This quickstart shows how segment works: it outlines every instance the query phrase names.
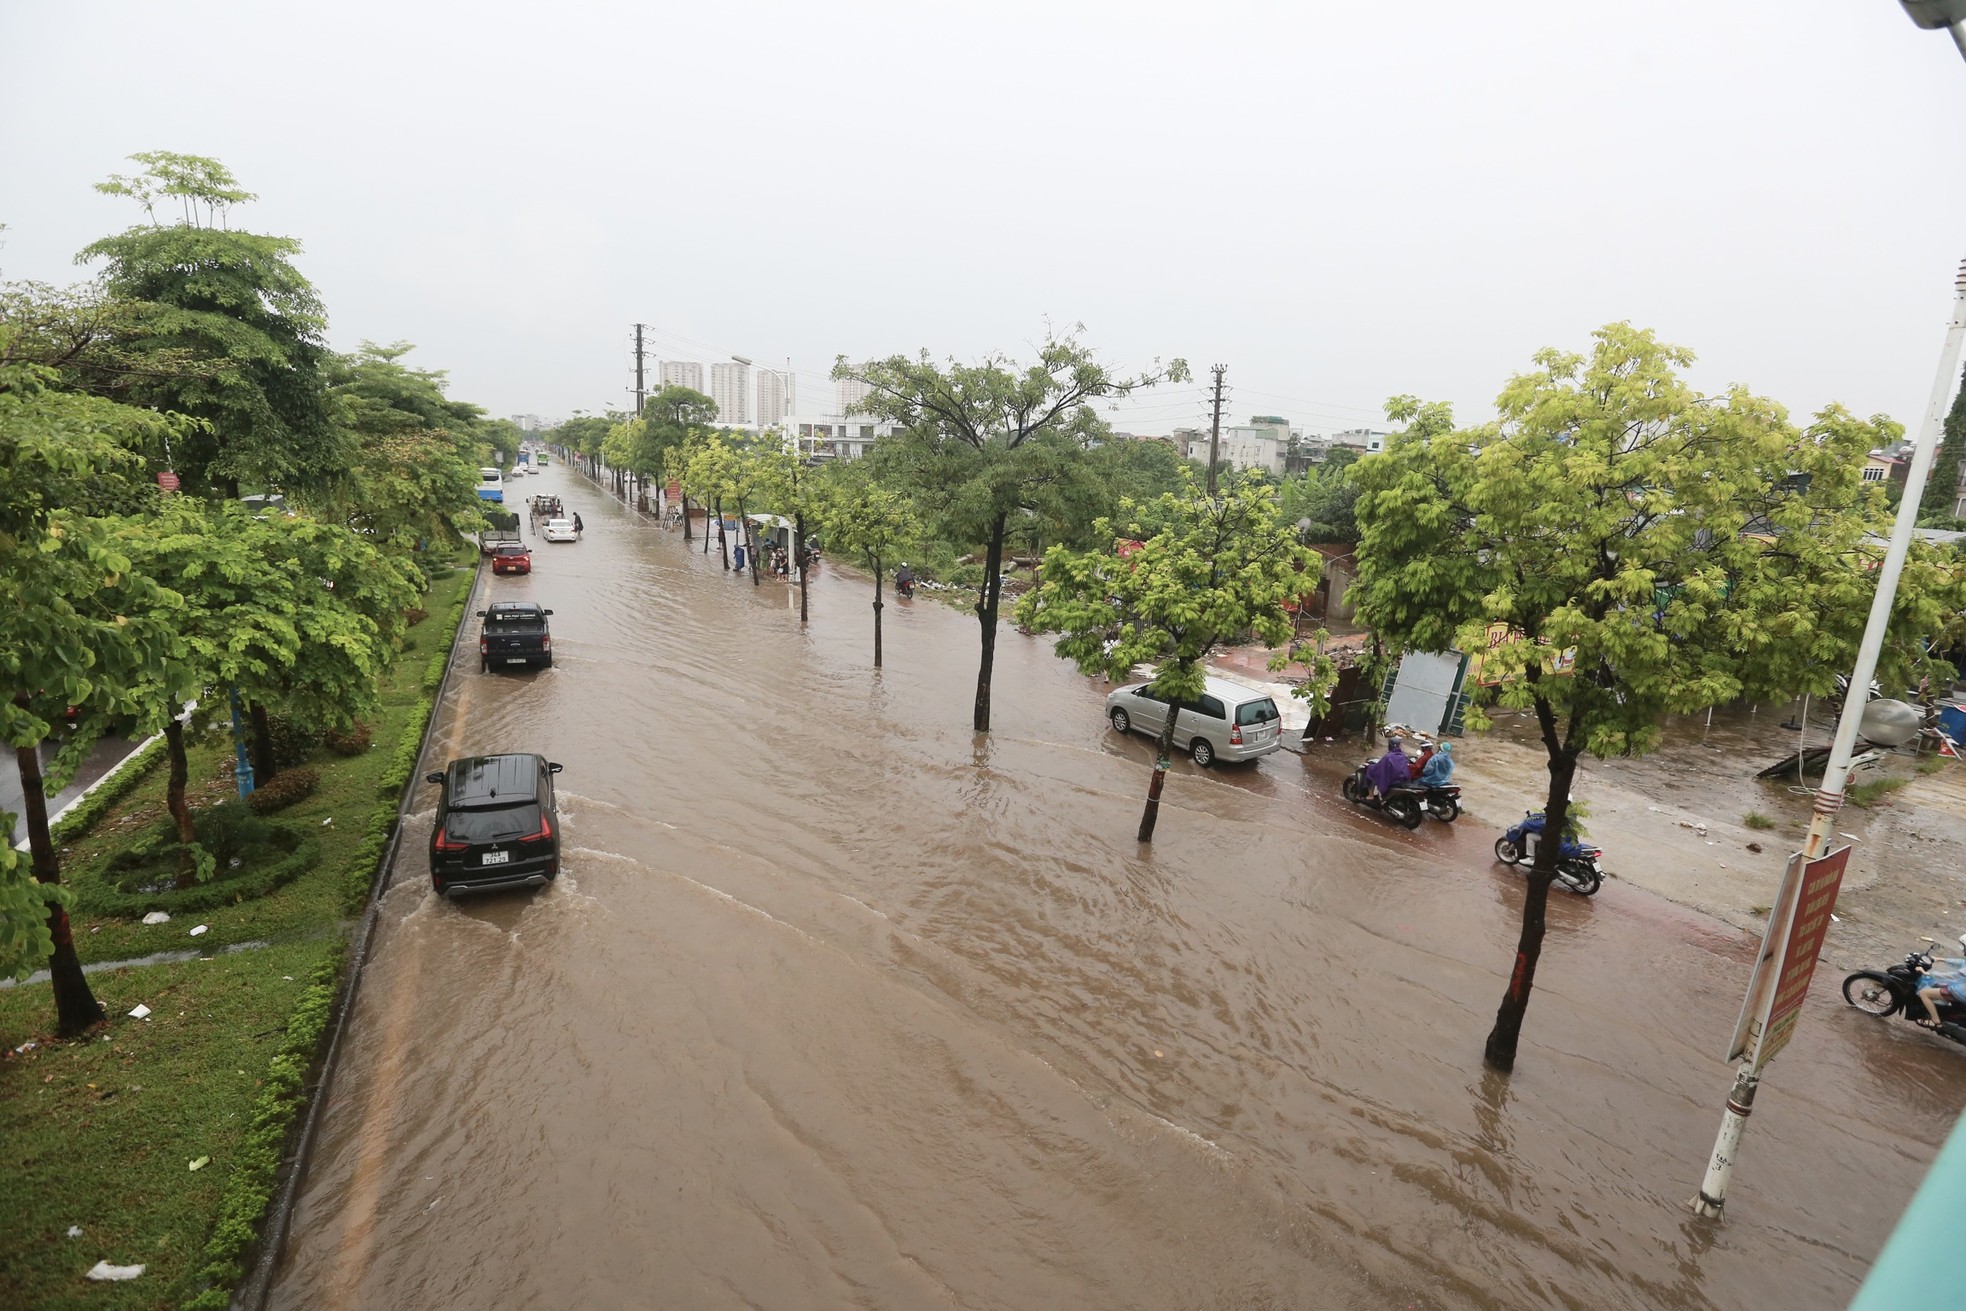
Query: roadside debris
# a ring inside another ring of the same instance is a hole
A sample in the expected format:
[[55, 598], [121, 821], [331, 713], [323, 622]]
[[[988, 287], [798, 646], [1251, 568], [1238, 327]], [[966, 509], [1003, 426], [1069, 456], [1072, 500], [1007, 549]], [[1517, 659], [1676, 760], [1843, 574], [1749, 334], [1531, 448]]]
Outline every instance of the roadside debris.
[[72, 1225], [66, 1230], [66, 1236], [71, 1239], [79, 1238], [84, 1235], [84, 1230], [80, 1226]]
[[154, 925], [168, 922], [172, 917], [166, 912], [160, 910], [150, 912], [143, 916], [141, 923], [145, 925]]
[[189, 930], [189, 936], [199, 936], [208, 931], [208, 925], [201, 924]]
[[189, 1162], [189, 1170], [195, 1172], [210, 1164], [211, 1158], [208, 1154], [194, 1159]]
[[141, 1264], [126, 1266], [113, 1265], [106, 1261], [100, 1261], [86, 1272], [85, 1279], [101, 1282], [134, 1280], [143, 1274], [145, 1266]]
[[129, 1017], [137, 1019], [145, 1019], [152, 1013], [151, 1008], [144, 1004], [139, 1004], [128, 1013]]

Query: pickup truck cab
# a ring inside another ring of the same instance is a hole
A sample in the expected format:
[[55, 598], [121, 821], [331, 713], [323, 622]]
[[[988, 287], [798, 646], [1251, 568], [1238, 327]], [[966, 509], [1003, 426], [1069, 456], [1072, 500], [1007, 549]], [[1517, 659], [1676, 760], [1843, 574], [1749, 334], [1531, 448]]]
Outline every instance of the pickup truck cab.
[[483, 619], [480, 640], [481, 672], [488, 672], [494, 668], [515, 665], [550, 668], [553, 662], [548, 618], [554, 611], [529, 602], [495, 602], [488, 609], [475, 612]]

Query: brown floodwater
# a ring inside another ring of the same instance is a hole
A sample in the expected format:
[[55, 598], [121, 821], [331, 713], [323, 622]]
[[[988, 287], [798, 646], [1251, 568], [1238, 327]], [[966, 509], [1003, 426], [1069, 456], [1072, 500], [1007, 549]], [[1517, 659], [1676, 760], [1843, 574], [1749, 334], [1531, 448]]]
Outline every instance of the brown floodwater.
[[924, 598], [887, 608], [885, 671], [871, 669], [870, 585], [828, 563], [815, 583], [809, 628], [781, 582], [755, 588], [561, 466], [523, 487], [561, 493], [588, 523], [584, 542], [536, 546], [531, 577], [486, 579], [479, 594], [551, 605], [556, 667], [536, 674], [453, 673], [426, 770], [455, 754], [535, 749], [560, 762], [565, 874], [545, 893], [445, 904], [430, 894], [424, 855], [434, 789], [406, 833], [272, 1299], [279, 1308], [1624, 1308], [1835, 1308], [1845, 1305], [1966, 1099], [1960, 1051], [1842, 1007], [1834, 978], [1819, 978], [1801, 1032], [1764, 1081], [1722, 1225], [1688, 1215], [1731, 1076], [1723, 1062], [1753, 946], [1733, 930], [1614, 881], [1592, 901], [1553, 892], [1548, 941], [1515, 1075], [1485, 1073], [1479, 1051], [1513, 955], [1521, 883], [1488, 855], [1495, 833], [1472, 820], [1405, 833], [1344, 807], [1328, 778], [1291, 752], [1202, 772], [1178, 758], [1151, 850], [1133, 842], [1151, 746], [1105, 726], [1100, 686], [1007, 626], [998, 649], [993, 734], [969, 731], [977, 646], [974, 617]]

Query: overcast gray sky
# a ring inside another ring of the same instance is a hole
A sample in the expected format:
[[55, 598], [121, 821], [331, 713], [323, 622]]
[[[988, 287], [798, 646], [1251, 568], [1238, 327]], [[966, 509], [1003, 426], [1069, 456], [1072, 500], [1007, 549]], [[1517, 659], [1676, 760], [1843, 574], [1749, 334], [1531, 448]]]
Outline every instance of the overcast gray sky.
[[[1915, 425], [1929, 391], [1966, 235], [1966, 65], [1944, 35], [1915, 29], [1895, 0], [1550, 0], [1261, 3], [1067, 0], [634, 3], [32, 4], [2, 0], [0, 21], [9, 127], [0, 138], [0, 277], [73, 281], [72, 252], [141, 214], [90, 189], [138, 149], [215, 155], [262, 199], [235, 213], [234, 225], [300, 237], [338, 347], [409, 338], [422, 365], [449, 369], [455, 394], [501, 415], [626, 405], [631, 322], [647, 322], [658, 358], [792, 360], [809, 411], [835, 354], [1025, 352], [1047, 323], [1085, 323], [1088, 341], [1123, 365], [1169, 356], [1229, 364], [1233, 414], [1281, 413], [1317, 432], [1374, 420], [1395, 392], [1453, 401], [1463, 421], [1485, 418], [1504, 379], [1544, 344], [1582, 349], [1597, 324], [1627, 318], [1699, 352], [1698, 385], [1744, 383], [1805, 415], [1831, 399]], [[1159, 433], [1202, 417], [1199, 384], [1149, 395], [1113, 417], [1122, 427]]]

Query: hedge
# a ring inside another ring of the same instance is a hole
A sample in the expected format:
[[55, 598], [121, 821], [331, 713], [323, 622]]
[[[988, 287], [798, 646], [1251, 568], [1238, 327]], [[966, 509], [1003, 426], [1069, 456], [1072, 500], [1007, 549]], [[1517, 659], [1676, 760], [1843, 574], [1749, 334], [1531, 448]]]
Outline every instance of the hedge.
[[70, 839], [81, 836], [118, 802], [140, 783], [152, 768], [164, 758], [167, 744], [161, 735], [141, 749], [114, 773], [103, 780], [65, 815], [51, 826], [51, 838], [57, 849]]
[[77, 900], [88, 912], [133, 919], [156, 909], [175, 914], [214, 908], [266, 896], [315, 866], [320, 857], [320, 844], [310, 832], [287, 825], [278, 826], [296, 840], [290, 855], [235, 878], [209, 881], [186, 888], [143, 893], [126, 892], [116, 885], [111, 871], [114, 855], [97, 862], [84, 881], [77, 879]]
[[314, 973], [290, 1014], [285, 1039], [270, 1065], [221, 1199], [218, 1221], [204, 1251], [205, 1264], [198, 1273], [206, 1288], [184, 1304], [184, 1311], [223, 1311], [231, 1305], [232, 1290], [244, 1273], [243, 1259], [258, 1240], [258, 1227], [272, 1198], [289, 1132], [308, 1096], [306, 1076], [315, 1063], [322, 1036], [331, 1018], [346, 948], [338, 943]]

